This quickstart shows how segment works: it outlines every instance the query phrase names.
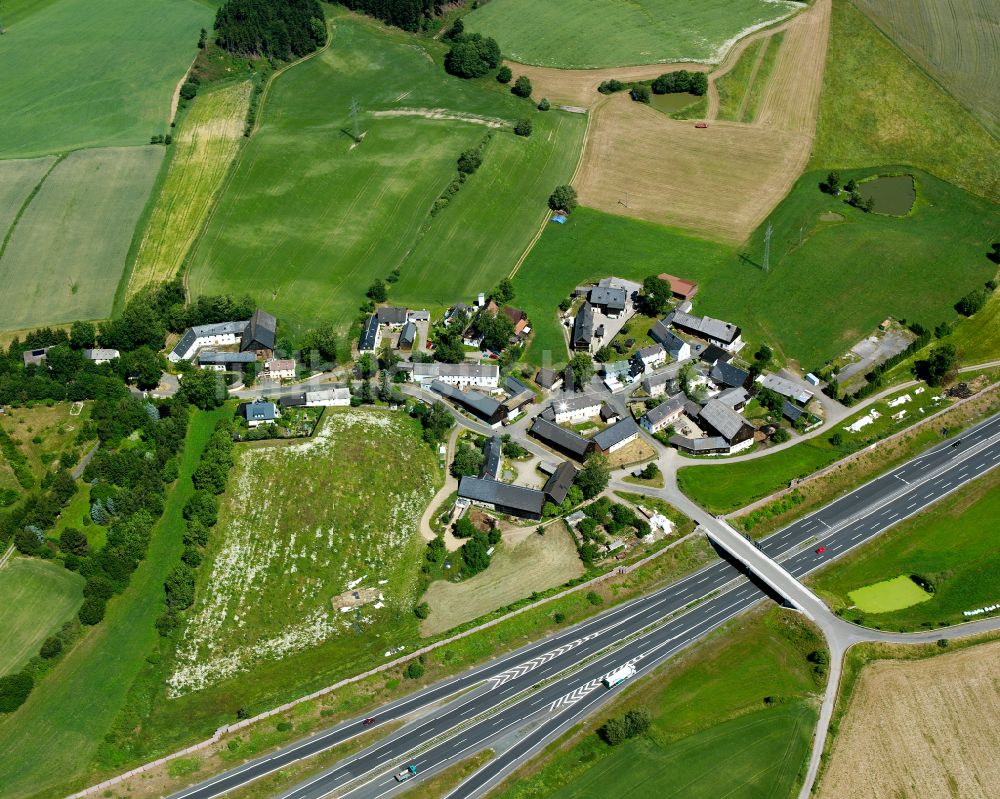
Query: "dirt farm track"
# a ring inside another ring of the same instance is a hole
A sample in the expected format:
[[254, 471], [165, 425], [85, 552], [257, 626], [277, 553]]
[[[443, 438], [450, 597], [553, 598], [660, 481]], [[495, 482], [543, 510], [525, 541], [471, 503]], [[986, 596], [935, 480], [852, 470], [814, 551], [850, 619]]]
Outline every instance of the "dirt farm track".
[[948, 796], [966, 799], [989, 799], [1000, 795], [1000, 726], [1000, 642], [992, 642], [949, 654], [916, 661], [878, 661], [863, 668], [833, 748], [827, 772], [821, 780], [817, 796], [821, 799], [941, 799]]

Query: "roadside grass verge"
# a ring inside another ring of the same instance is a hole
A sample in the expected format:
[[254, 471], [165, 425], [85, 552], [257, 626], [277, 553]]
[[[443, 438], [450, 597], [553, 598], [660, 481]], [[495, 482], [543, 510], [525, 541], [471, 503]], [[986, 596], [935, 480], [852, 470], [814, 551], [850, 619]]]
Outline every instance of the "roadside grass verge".
[[833, 0], [829, 47], [816, 138], [811, 165], [815, 169], [865, 167], [878, 163], [905, 163], [930, 171], [968, 191], [995, 200], [1000, 199], [1000, 171], [996, 170], [1000, 148], [983, 126], [892, 43], [848, 0]]
[[185, 257], [200, 231], [222, 187], [222, 183], [242, 143], [251, 85], [248, 80], [197, 95], [190, 111], [184, 116], [180, 133], [175, 136], [165, 179], [154, 204], [143, 234], [128, 283], [128, 297], [147, 285], [170, 280], [179, 272]]
[[798, 9], [794, 4], [761, 0], [710, 0], [694, 5], [674, 0], [613, 0], [597, 4], [581, 0], [567, 0], [559, 4], [539, 3], [532, 0], [504, 0], [504, 2], [484, 4], [463, 18], [467, 30], [494, 37], [509, 58], [528, 64], [569, 69], [581, 69], [685, 61], [718, 62], [732, 43], [753, 26], [761, 26], [782, 19]]
[[7, 158], [62, 152], [85, 147], [143, 144], [152, 135], [167, 132], [171, 94], [195, 54], [199, 28], [211, 28], [211, 5], [193, 0], [103, 0], [98, 4], [83, 0], [61, 0], [57, 2], [17, 3], [3, 14], [7, 28], [0, 57], [0, 96], [4, 96], [4, 112], [0, 117], [0, 156]]
[[[811, 584], [839, 615], [865, 626], [894, 630], [916, 630], [955, 624], [970, 620], [961, 613], [998, 602], [996, 575], [1000, 565], [1000, 554], [996, 547], [996, 520], [1000, 511], [1000, 470], [993, 469], [953, 494], [829, 566], [811, 579]], [[895, 576], [918, 575], [935, 589], [928, 600], [890, 612], [867, 612], [855, 606], [848, 594], [860, 588]]]
[[[181, 554], [183, 528], [181, 509], [194, 489], [189, 479], [218, 418], [232, 411], [227, 408], [212, 413], [192, 412], [180, 470], [181, 475], [167, 499], [165, 512], [153, 533], [146, 558], [142, 561], [124, 593], [110, 601], [103, 623], [90, 631], [57, 664], [17, 711], [0, 718], [0, 781], [8, 798], [61, 795], [91, 782], [94, 772], [107, 762], [114, 720], [124, 704], [132, 682], [156, 648], [159, 637], [153, 624], [163, 605], [163, 581]], [[94, 764], [100, 748], [106, 751]]]
[[79, 575], [64, 569], [59, 563], [30, 558], [13, 557], [0, 571], [0, 608], [4, 608], [0, 623], [0, 676], [18, 671], [31, 658], [37, 655], [40, 646], [46, 637], [57, 631], [60, 625], [72, 617], [82, 601], [83, 580]]
[[[731, 622], [633, 686], [509, 778], [491, 795], [494, 799], [593, 798], [614, 795], [651, 799], [665, 796], [707, 799], [725, 795], [790, 796], [809, 755], [809, 743], [816, 716], [813, 696], [822, 683], [811, 671], [805, 655], [823, 646], [820, 636], [800, 618], [786, 611], [773, 609]], [[605, 720], [637, 707], [645, 707], [654, 718], [649, 732], [618, 747], [607, 746], [595, 732]]]
[[56, 165], [18, 220], [0, 260], [0, 271], [4, 276], [6, 301], [0, 309], [0, 328], [16, 329], [108, 317], [136, 224], [145, 205], [165, 152], [161, 146], [76, 150]]
[[[749, 460], [731, 463], [718, 462], [679, 468], [677, 475], [678, 485], [687, 496], [714, 514], [731, 512], [788, 487], [792, 481], [806, 477], [851, 453], [859, 451], [947, 406], [947, 402], [934, 403], [935, 390], [924, 386], [925, 390], [921, 395], [913, 395], [914, 389], [901, 390], [853, 414], [834, 428], [786, 449]], [[870, 417], [873, 410], [881, 416], [856, 433], [844, 429], [863, 417]], [[891, 408], [889, 403], [904, 396], [911, 396], [910, 402]], [[891, 417], [901, 409], [907, 410], [906, 417], [898, 421]], [[842, 443], [834, 444], [832, 439], [839, 434]]]

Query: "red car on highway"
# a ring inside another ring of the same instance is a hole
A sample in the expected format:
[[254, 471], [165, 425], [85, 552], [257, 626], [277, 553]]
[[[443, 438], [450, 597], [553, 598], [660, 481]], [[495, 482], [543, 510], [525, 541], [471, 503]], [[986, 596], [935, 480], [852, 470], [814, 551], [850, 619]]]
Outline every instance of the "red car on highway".
[[822, 554], [826, 552], [826, 548], [824, 547], [820, 547], [815, 550], [816, 554]]

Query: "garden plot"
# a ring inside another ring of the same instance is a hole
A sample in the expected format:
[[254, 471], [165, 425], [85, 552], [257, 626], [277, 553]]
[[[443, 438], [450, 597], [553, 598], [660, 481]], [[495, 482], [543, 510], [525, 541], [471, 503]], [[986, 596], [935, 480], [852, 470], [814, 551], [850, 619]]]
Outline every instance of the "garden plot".
[[208, 561], [202, 568], [196, 602], [183, 635], [168, 690], [171, 697], [181, 695], [337, 637], [352, 640], [409, 612], [415, 603], [421, 544], [418, 521], [435, 490], [437, 475], [434, 452], [423, 444], [412, 420], [393, 412], [357, 411], [329, 412], [315, 436], [302, 444], [241, 447], [223, 502]]

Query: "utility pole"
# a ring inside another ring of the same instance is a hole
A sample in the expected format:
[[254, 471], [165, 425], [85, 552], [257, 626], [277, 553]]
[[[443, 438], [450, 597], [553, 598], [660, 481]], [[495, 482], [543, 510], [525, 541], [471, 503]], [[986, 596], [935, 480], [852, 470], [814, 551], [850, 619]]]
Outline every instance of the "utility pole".
[[352, 97], [351, 106], [351, 113], [353, 132], [353, 137], [356, 144], [361, 142], [358, 120], [359, 105], [356, 99]]
[[765, 273], [769, 273], [770, 243], [773, 230], [770, 221], [765, 232], [765, 245], [763, 263], [763, 268]]

